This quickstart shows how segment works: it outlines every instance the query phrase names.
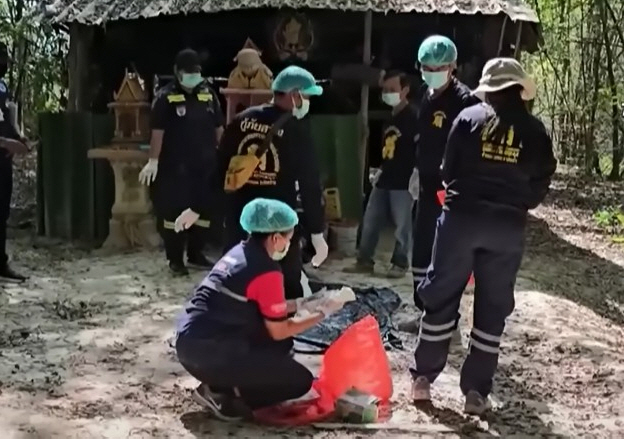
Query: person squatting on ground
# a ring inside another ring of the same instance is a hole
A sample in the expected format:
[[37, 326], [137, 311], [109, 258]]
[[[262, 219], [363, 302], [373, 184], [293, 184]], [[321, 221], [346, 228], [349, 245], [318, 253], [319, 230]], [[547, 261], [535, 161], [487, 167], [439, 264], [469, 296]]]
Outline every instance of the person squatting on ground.
[[[307, 70], [292, 65], [279, 73], [272, 84], [273, 100], [268, 104], [251, 107], [238, 114], [226, 128], [219, 147], [219, 178], [224, 181], [227, 194], [226, 217], [226, 252], [247, 236], [239, 221], [242, 209], [247, 203], [256, 198], [277, 199], [297, 209], [297, 181], [307, 227], [316, 254], [312, 259], [312, 264], [318, 267], [328, 256], [328, 247], [323, 236], [324, 226], [324, 212], [322, 204], [322, 186], [307, 116], [310, 105], [310, 96], [320, 96], [323, 90], [316, 82], [312, 74]], [[284, 258], [280, 261], [285, 282], [286, 298], [291, 299], [303, 297], [301, 281], [302, 259], [299, 232], [296, 228], [293, 244]], [[258, 162], [252, 162], [246, 177], [236, 187], [228, 188], [228, 179], [248, 165], [237, 167], [240, 159], [244, 159], [255, 156]]]
[[20, 135], [16, 120], [16, 106], [11, 100], [11, 96], [3, 78], [8, 70], [9, 59], [6, 45], [0, 42], [0, 279], [12, 282], [24, 282], [26, 278], [11, 269], [6, 249], [7, 231], [7, 222], [9, 218], [13, 184], [13, 154], [24, 154], [28, 152], [25, 139]]
[[[179, 361], [188, 372], [202, 383], [194, 392], [194, 399], [223, 420], [233, 420], [246, 415], [252, 410], [270, 406], [305, 395], [312, 388], [313, 378], [312, 373], [292, 357], [293, 336], [310, 328], [332, 313], [341, 309], [344, 303], [318, 295], [309, 299], [285, 300], [284, 281], [279, 262], [288, 254], [298, 220], [296, 212], [289, 206], [281, 201], [257, 198], [244, 207], [240, 219], [241, 226], [248, 234], [248, 238], [236, 245], [221, 258], [196, 290], [178, 321], [176, 347]], [[295, 321], [289, 316], [302, 309], [309, 311], [308, 316]]]
[[464, 408], [467, 413], [480, 415], [490, 407], [489, 396], [498, 362], [500, 343], [506, 320], [514, 308], [514, 286], [522, 258], [528, 210], [537, 207], [545, 197], [556, 166], [551, 140], [542, 122], [530, 114], [525, 103], [535, 97], [536, 88], [519, 63], [514, 58], [498, 58], [487, 61], [475, 94], [487, 101], [462, 111], [454, 122], [450, 132], [442, 169], [442, 177], [446, 187], [446, 198], [443, 212], [438, 220], [432, 264], [417, 291], [425, 307], [415, 354], [415, 367], [411, 370], [413, 378], [413, 397], [415, 401], [430, 399], [430, 386], [445, 367], [451, 336], [458, 323], [460, 302], [464, 285], [472, 271], [475, 277], [474, 318], [468, 354], [461, 370], [460, 387], [466, 399]]
[[148, 185], [154, 183], [154, 203], [170, 269], [176, 275], [188, 275], [184, 260], [185, 248], [189, 264], [206, 269], [211, 266], [202, 253], [208, 237], [210, 205], [216, 159], [216, 148], [223, 131], [224, 117], [216, 94], [202, 77], [199, 56], [192, 49], [185, 49], [177, 55], [174, 68], [175, 80], [160, 90], [153, 104], [151, 119], [152, 129], [149, 160], [140, 173], [140, 181]]
[[[423, 279], [431, 261], [431, 253], [434, 237], [436, 220], [442, 211], [437, 198], [437, 192], [443, 189], [440, 174], [440, 167], [449, 131], [454, 119], [463, 109], [479, 102], [479, 100], [471, 95], [470, 90], [454, 76], [457, 58], [457, 50], [455, 44], [447, 37], [436, 35], [424, 39], [418, 51], [418, 63], [427, 89], [420, 105], [416, 154], [416, 165], [420, 181], [420, 189], [413, 232], [413, 244], [412, 267], [414, 283], [414, 303], [422, 312], [422, 304], [416, 292], [418, 286]], [[470, 276], [466, 276], [467, 283]]]
[[393, 109], [391, 119], [385, 124], [383, 134], [382, 162], [380, 171], [373, 181], [373, 186], [364, 215], [361, 238], [359, 243], [357, 260], [353, 267], [349, 267], [344, 271], [355, 273], [372, 273], [374, 269], [374, 256], [380, 235], [389, 213], [395, 226], [395, 245], [391, 260], [391, 266], [386, 276], [390, 278], [402, 278], [409, 269], [412, 243], [412, 208], [414, 200], [408, 189], [410, 178], [414, 169], [417, 120], [416, 110], [410, 105], [407, 97], [410, 90], [409, 80], [403, 72], [391, 71], [386, 74], [383, 81], [382, 101]]

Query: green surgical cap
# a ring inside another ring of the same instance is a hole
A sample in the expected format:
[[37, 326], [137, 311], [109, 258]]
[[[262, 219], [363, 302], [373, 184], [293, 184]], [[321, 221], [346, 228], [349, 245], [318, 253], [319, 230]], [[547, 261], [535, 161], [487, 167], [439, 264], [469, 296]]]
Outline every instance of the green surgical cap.
[[248, 233], [270, 233], [285, 232], [293, 229], [298, 223], [298, 218], [297, 214], [290, 206], [283, 202], [273, 199], [257, 198], [245, 205], [240, 218], [240, 223], [243, 229]]
[[457, 60], [457, 49], [452, 40], [447, 37], [439, 35], [434, 35], [425, 39], [420, 46], [418, 52], [418, 63], [428, 66], [437, 67], [451, 64]]
[[274, 80], [272, 84], [272, 90], [276, 92], [282, 92], [286, 93], [297, 89], [301, 94], [316, 96], [323, 94], [323, 88], [315, 83], [316, 81], [314, 77], [309, 71], [297, 66], [289, 66], [280, 72]]

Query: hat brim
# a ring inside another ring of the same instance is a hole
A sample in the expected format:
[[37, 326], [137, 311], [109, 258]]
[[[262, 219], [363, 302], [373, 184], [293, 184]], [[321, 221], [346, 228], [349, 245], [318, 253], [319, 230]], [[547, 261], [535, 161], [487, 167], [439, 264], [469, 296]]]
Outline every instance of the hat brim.
[[301, 94], [302, 94], [310, 96], [319, 96], [323, 94], [323, 87], [318, 85], [316, 85], [305, 89], [301, 90]]
[[484, 102], [486, 93], [491, 93], [500, 91], [515, 85], [520, 85], [523, 89], [521, 96], [523, 100], [530, 101], [534, 99], [536, 95], [536, 83], [531, 78], [527, 78], [520, 80], [508, 80], [498, 83], [480, 84], [477, 88], [472, 91], [472, 94], [476, 96]]

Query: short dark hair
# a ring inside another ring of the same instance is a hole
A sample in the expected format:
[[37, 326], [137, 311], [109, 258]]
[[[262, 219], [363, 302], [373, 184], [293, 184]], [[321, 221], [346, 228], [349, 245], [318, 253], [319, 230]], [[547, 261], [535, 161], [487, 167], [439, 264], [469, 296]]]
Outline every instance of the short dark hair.
[[182, 70], [186, 72], [192, 72], [197, 69], [200, 68], [201, 64], [198, 53], [192, 49], [188, 48], [183, 50], [178, 53], [175, 59], [175, 65], [178, 70]]
[[385, 81], [398, 77], [402, 88], [409, 87], [410, 87], [411, 84], [409, 79], [406, 73], [400, 70], [390, 70], [384, 74], [383, 80]]

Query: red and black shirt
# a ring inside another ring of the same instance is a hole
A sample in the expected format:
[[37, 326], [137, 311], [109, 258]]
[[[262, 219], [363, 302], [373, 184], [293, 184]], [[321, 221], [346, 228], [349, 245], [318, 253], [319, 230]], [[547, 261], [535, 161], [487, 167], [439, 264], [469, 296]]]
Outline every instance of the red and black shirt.
[[283, 277], [279, 264], [270, 258], [262, 244], [250, 239], [235, 246], [221, 258], [195, 291], [178, 323], [178, 334], [196, 338], [219, 338], [223, 336], [261, 341], [267, 340], [268, 336], [264, 323], [265, 320], [284, 320], [288, 318], [283, 282]]

